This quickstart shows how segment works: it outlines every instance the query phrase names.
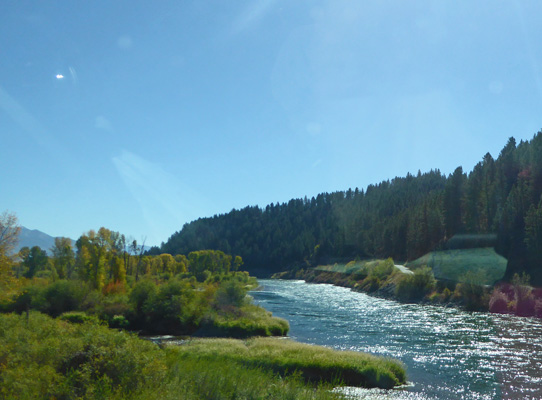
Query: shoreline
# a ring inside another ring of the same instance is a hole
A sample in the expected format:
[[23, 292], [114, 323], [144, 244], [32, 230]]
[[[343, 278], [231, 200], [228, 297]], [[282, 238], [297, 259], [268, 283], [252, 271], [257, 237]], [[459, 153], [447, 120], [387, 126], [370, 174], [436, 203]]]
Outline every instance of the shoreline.
[[501, 283], [491, 286], [485, 286], [462, 283], [456, 283], [454, 290], [450, 289], [450, 282], [437, 281], [435, 290], [421, 298], [417, 300], [402, 300], [396, 293], [396, 284], [394, 280], [387, 280], [382, 287], [375, 288], [369, 285], [363, 285], [363, 281], [355, 280], [352, 274], [318, 270], [314, 268], [296, 270], [277, 273], [272, 275], [270, 279], [303, 280], [309, 283], [325, 283], [346, 288], [375, 297], [399, 302], [405, 304], [424, 304], [445, 307], [452, 307], [467, 311], [475, 311], [509, 315], [520, 317], [529, 317], [542, 318], [542, 289], [535, 288], [519, 283]]

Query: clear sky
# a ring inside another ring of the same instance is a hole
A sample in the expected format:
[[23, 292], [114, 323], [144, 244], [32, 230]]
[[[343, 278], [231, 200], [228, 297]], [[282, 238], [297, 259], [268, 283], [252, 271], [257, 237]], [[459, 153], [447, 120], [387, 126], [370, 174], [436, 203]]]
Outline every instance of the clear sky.
[[251, 205], [260, 205], [356, 187], [435, 168], [449, 175], [459, 164], [468, 172], [488, 151], [496, 158], [510, 136], [528, 141], [542, 126], [542, 1], [344, 1], [340, 0], [168, 1], [48, 1], [2, 0], [0, 7], [0, 209], [16, 212], [22, 226], [76, 239], [85, 231], [103, 226], [157, 246], [189, 221]]

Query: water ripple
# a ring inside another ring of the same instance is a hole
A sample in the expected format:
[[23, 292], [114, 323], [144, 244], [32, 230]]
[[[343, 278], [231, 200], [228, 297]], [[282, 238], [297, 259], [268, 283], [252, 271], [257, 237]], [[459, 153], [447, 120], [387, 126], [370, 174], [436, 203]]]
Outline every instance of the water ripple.
[[288, 319], [291, 327], [290, 336], [299, 341], [327, 346], [343, 350], [363, 351], [399, 359], [407, 366], [408, 378], [413, 384], [394, 391], [350, 389], [345, 392], [349, 397], [359, 399], [405, 399], [412, 400], [449, 399], [542, 399], [542, 324], [541, 320], [482, 313], [469, 313], [452, 308], [398, 303], [369, 296], [342, 288], [324, 284], [309, 284], [302, 281], [275, 281], [265, 280], [260, 282], [263, 286], [263, 290], [252, 292], [255, 301], [278, 316]]

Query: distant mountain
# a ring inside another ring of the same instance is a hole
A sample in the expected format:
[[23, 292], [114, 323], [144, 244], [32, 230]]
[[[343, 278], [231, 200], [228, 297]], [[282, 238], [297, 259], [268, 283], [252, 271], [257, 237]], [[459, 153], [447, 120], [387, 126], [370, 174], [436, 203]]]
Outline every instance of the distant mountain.
[[[21, 225], [21, 231], [19, 235], [19, 241], [14, 251], [18, 252], [21, 248], [26, 247], [32, 248], [34, 246], [38, 246], [42, 249], [46, 251], [50, 256], [51, 254], [50, 250], [54, 245], [55, 238], [41, 231], [35, 229], [33, 230], [27, 228]], [[144, 251], [150, 250], [150, 246], [144, 246]], [[75, 240], [71, 239], [73, 247], [75, 251]]]
[[[15, 251], [18, 252], [21, 248], [26, 246], [30, 248], [34, 246], [38, 246], [42, 249], [47, 251], [50, 255], [50, 250], [54, 245], [55, 238], [45, 233], [38, 230], [32, 230], [21, 226], [21, 231], [19, 235], [19, 241]], [[75, 247], [75, 241], [72, 240], [72, 243]]]

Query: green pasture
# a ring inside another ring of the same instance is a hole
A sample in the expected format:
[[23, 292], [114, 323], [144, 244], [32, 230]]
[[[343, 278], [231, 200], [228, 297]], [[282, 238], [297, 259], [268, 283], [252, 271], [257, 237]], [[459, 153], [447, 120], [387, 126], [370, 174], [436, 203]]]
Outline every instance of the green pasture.
[[365, 260], [361, 261], [359, 260], [355, 260], [347, 263], [337, 263], [326, 265], [320, 265], [315, 268], [317, 271], [334, 272], [348, 274], [352, 274], [361, 270], [365, 269], [370, 270], [381, 262], [383, 260]]
[[449, 280], [457, 282], [464, 282], [475, 277], [479, 284], [491, 285], [504, 276], [507, 264], [507, 260], [495, 252], [492, 247], [482, 248], [447, 250], [431, 252], [413, 261], [407, 263], [406, 266], [411, 269], [415, 269], [426, 265], [432, 269], [435, 278]]

